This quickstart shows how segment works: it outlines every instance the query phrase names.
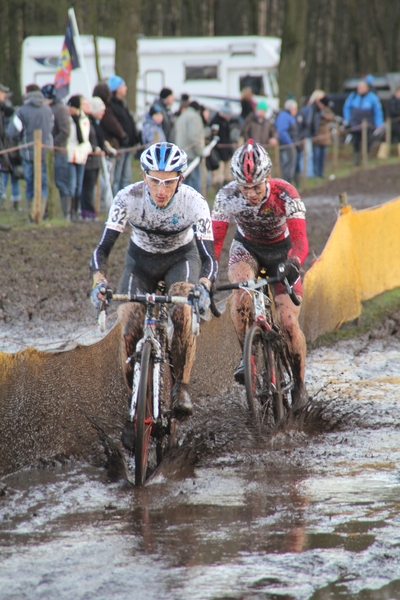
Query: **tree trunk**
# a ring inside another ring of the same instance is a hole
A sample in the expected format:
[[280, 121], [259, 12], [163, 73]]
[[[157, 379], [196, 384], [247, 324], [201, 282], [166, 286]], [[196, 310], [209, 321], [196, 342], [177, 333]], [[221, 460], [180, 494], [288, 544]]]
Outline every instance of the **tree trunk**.
[[279, 85], [280, 103], [282, 107], [285, 100], [289, 94], [294, 95], [297, 101], [299, 102], [303, 92], [304, 57], [306, 30], [307, 0], [286, 0], [285, 5], [284, 22], [283, 26], [281, 56], [279, 70]]
[[127, 95], [127, 103], [130, 110], [135, 111], [136, 107], [136, 82], [138, 69], [137, 48], [137, 36], [140, 30], [140, 0], [119, 0], [118, 5], [119, 10], [115, 19], [116, 25], [116, 29], [115, 33], [116, 41], [115, 72], [124, 79], [128, 88]]

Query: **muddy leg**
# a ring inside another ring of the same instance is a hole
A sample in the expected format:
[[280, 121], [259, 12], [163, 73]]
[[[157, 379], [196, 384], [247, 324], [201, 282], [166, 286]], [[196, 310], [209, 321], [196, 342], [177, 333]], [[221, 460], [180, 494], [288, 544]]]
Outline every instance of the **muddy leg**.
[[[250, 294], [243, 290], [233, 290], [231, 304], [231, 316], [242, 351], [243, 349], [245, 336], [250, 326], [253, 322], [253, 311], [252, 298]], [[239, 262], [234, 264], [230, 267], [228, 272], [229, 280], [233, 283], [244, 281], [255, 278], [255, 273], [251, 266], [244, 262]]]
[[[171, 346], [171, 354], [173, 363], [175, 382], [172, 393], [174, 413], [178, 416], [183, 416], [192, 414], [193, 408], [188, 391], [188, 386], [195, 355], [196, 345], [196, 339], [191, 330], [191, 307], [187, 305], [178, 305], [173, 307], [170, 314], [174, 327], [174, 333]], [[168, 293], [172, 295], [176, 295], [187, 296], [193, 285], [179, 281], [171, 286]]]
[[278, 314], [280, 323], [284, 332], [293, 361], [293, 371], [295, 383], [295, 388], [292, 393], [293, 408], [299, 408], [305, 404], [307, 400], [307, 395], [304, 383], [305, 374], [306, 344], [305, 336], [300, 328], [298, 319], [300, 311], [300, 306], [295, 306], [292, 302], [287, 294], [281, 294], [275, 298], [275, 304]]
[[121, 354], [122, 368], [125, 380], [130, 396], [132, 392], [133, 366], [131, 362], [127, 364], [126, 361], [135, 351], [137, 342], [143, 335], [143, 330], [142, 326], [144, 318], [145, 311], [144, 307], [139, 304], [133, 303], [123, 303], [118, 308], [118, 316], [122, 327]]

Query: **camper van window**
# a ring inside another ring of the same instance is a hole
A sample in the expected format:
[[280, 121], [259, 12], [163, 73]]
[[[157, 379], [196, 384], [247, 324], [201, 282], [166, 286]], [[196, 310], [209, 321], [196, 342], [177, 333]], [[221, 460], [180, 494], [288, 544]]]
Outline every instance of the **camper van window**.
[[250, 44], [246, 44], [240, 43], [238, 44], [233, 44], [229, 46], [230, 54], [231, 56], [238, 55], [256, 55], [256, 45], [252, 43]]
[[218, 79], [218, 65], [191, 66], [185, 65], [185, 81], [192, 80], [205, 80]]
[[261, 76], [246, 75], [240, 77], [240, 91], [246, 87], [250, 87], [255, 95], [265, 95], [263, 77]]
[[271, 72], [267, 74], [267, 75], [269, 79], [270, 85], [272, 91], [272, 95], [275, 97], [279, 97], [279, 90], [277, 78], [275, 73]]

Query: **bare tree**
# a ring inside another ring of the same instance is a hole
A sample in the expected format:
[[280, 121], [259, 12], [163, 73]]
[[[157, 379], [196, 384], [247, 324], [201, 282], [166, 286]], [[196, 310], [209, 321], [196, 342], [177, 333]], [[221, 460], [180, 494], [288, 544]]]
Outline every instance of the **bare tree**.
[[298, 99], [302, 96], [303, 92], [304, 63], [306, 30], [307, 0], [286, 0], [284, 18], [282, 37], [281, 57], [280, 61], [279, 72], [280, 103], [283, 104], [288, 94], [292, 94]]

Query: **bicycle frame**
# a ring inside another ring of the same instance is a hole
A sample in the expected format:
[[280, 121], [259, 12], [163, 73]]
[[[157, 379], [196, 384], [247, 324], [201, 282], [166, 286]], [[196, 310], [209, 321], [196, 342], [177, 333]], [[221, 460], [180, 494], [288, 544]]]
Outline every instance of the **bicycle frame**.
[[[238, 288], [243, 290], [252, 296], [254, 311], [254, 319], [253, 326], [260, 326], [265, 332], [270, 333], [273, 331], [271, 324], [268, 319], [268, 315], [271, 315], [270, 319], [272, 322], [272, 302], [266, 292], [269, 284], [273, 280], [259, 279], [255, 281], [249, 281], [244, 284], [239, 284]], [[274, 361], [271, 360], [271, 384], [275, 390], [277, 389], [275, 366]], [[270, 355], [272, 352], [271, 348], [269, 348]]]
[[[147, 305], [144, 323], [144, 335], [137, 343], [135, 351], [135, 363], [133, 379], [131, 402], [129, 410], [129, 417], [134, 420], [136, 413], [137, 396], [138, 392], [140, 375], [140, 358], [143, 347], [146, 341], [150, 341], [153, 349], [154, 362], [153, 375], [153, 419], [157, 420], [160, 415], [161, 373], [161, 365], [165, 360], [164, 353], [166, 349], [162, 347], [157, 334], [157, 328], [164, 327], [167, 320], [167, 313], [165, 304], [160, 306], [160, 313], [157, 319], [155, 315], [155, 302], [152, 302], [150, 294], [147, 294]], [[132, 357], [128, 357], [127, 362], [132, 360]]]
[[[130, 296], [125, 294], [113, 294], [113, 299], [117, 301], [139, 302], [146, 306], [143, 337], [137, 343], [134, 354], [125, 361], [128, 362], [135, 361], [133, 377], [131, 401], [128, 413], [129, 419], [135, 421], [141, 368], [140, 359], [144, 344], [149, 340], [151, 344], [154, 358], [153, 379], [153, 422], [157, 421], [161, 416], [161, 399], [163, 376], [162, 367], [165, 362], [165, 355], [167, 347], [167, 334], [166, 330], [168, 317], [167, 304], [190, 304], [187, 298], [179, 296], [171, 296], [151, 294], [147, 294]], [[194, 335], [198, 335], [198, 305], [192, 304], [192, 331]], [[160, 304], [158, 316], [156, 316], [155, 311], [156, 304]], [[160, 337], [158, 330], [164, 330]], [[160, 291], [164, 291], [162, 287]]]

